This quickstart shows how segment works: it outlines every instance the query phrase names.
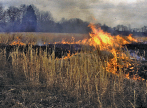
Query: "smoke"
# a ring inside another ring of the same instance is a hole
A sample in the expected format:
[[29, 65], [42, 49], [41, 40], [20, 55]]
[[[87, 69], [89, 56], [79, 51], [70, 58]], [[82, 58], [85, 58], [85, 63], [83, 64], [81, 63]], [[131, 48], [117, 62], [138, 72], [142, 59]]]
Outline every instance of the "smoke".
[[130, 59], [143, 60], [144, 62], [145, 58], [143, 56], [139, 56], [138, 54], [139, 52], [134, 51], [136, 50], [129, 50], [130, 54]]
[[86, 0], [82, 1], [76, 0], [37, 0], [25, 0], [21, 1], [15, 0], [2, 0], [4, 1], [0, 1], [0, 3], [2, 3], [4, 7], [7, 7], [11, 5], [18, 6], [22, 4], [33, 4], [40, 10], [46, 11], [50, 11], [54, 19], [54, 21], [58, 22], [59, 21], [63, 18], [64, 18], [67, 20], [71, 19], [72, 18], [79, 18], [85, 21], [96, 23], [97, 22], [98, 23], [105, 24], [111, 27], [118, 26], [116, 25], [122, 24], [127, 26], [130, 24], [133, 28], [137, 27], [137, 28], [147, 25], [146, 19], [147, 15], [145, 10], [147, 9], [146, 5], [147, 3], [147, 1], [143, 0]]
[[53, 10], [52, 14], [54, 18], [58, 20], [58, 22], [61, 18], [65, 17], [64, 18], [68, 20], [68, 19], [75, 18], [79, 18], [85, 21], [90, 21], [92, 19], [93, 15], [89, 10], [87, 7], [89, 7], [88, 4], [87, 0], [85, 1], [73, 0], [75, 1], [65, 0], [57, 0], [53, 1], [56, 2], [55, 8], [56, 7], [55, 11]]

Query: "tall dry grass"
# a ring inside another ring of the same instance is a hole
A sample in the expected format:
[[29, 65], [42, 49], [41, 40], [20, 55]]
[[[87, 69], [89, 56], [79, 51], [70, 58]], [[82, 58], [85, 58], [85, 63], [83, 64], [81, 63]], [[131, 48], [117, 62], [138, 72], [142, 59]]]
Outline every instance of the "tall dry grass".
[[[98, 51], [89, 52], [84, 50], [75, 55], [71, 56], [70, 58], [64, 59], [65, 58], [57, 59], [56, 60], [54, 51], [51, 55], [47, 55], [47, 51], [40, 51], [39, 55], [33, 50], [31, 44], [27, 53], [21, 52], [18, 51], [18, 47], [10, 54], [10, 58], [9, 62], [11, 62], [14, 80], [21, 82], [29, 82], [33, 86], [44, 86], [48, 89], [52, 91], [56, 91], [59, 93], [68, 94], [69, 97], [74, 97], [75, 100], [78, 107], [87, 107], [110, 108], [132, 108], [130, 107], [136, 108], [141, 106], [146, 106], [147, 96], [146, 92], [147, 90], [145, 82], [132, 80], [133, 79], [126, 79], [124, 76], [124, 69], [122, 69], [122, 61], [125, 63], [126, 61], [118, 59], [118, 63], [121, 64], [118, 68], [119, 70], [117, 75], [111, 73], [106, 69], [107, 65], [108, 59], [106, 60], [102, 59], [101, 55], [97, 53]], [[11, 41], [15, 40], [15, 37], [7, 35], [3, 40], [1, 35], [1, 42], [8, 43]], [[2, 50], [0, 56], [1, 64], [5, 63], [7, 62], [6, 57], [5, 50]], [[32, 37], [31, 39], [35, 42], [36, 38]]]

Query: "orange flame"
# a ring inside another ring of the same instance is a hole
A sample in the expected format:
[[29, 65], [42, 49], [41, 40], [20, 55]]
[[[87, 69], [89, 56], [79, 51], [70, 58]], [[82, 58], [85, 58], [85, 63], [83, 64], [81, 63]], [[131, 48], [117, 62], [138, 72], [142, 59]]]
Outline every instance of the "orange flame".
[[[75, 38], [73, 36], [70, 42], [64, 39], [60, 42], [55, 42], [56, 45], [56, 43], [67, 44], [86, 44], [92, 46], [96, 47], [95, 48], [99, 47], [101, 51], [102, 50], [103, 50], [111, 52], [113, 54], [114, 58], [109, 60], [107, 63], [107, 71], [112, 73], [118, 76], [119, 76], [118, 70], [118, 66], [120, 68], [124, 68], [124, 67], [128, 68], [131, 66], [131, 60], [126, 54], [119, 50], [118, 51], [119, 46], [121, 49], [122, 45], [128, 44], [132, 42], [138, 42], [137, 39], [134, 39], [131, 33], [129, 36], [125, 37], [124, 38], [119, 35], [115, 36], [111, 36], [111, 34], [106, 32], [105, 32], [100, 28], [97, 29], [93, 24], [89, 24], [89, 27], [93, 30], [91, 31], [93, 32], [89, 33], [90, 37], [90, 39], [86, 39], [80, 40], [75, 42]], [[130, 79], [130, 78], [134, 80], [145, 80], [137, 75], [133, 75], [130, 77], [129, 73], [125, 74], [124, 73], [125, 78]], [[123, 65], [118, 63], [118, 59], [123, 59], [121, 60], [125, 63]], [[70, 53], [63, 59], [66, 59], [71, 57], [75, 54], [72, 55], [71, 56]], [[131, 69], [133, 70], [133, 67], [129, 68]]]
[[134, 42], [138, 42], [137, 39], [132, 38], [132, 34], [131, 34], [127, 37], [130, 41]]
[[[90, 37], [90, 39], [85, 39], [74, 42], [74, 38], [73, 36], [70, 42], [69, 41], [65, 41], [65, 39], [64, 39], [59, 43], [66, 44], [87, 44], [91, 46], [94, 46], [95, 48], [99, 47], [100, 49], [101, 50], [108, 51], [112, 53], [114, 57], [114, 58], [109, 60], [108, 62], [107, 60], [107, 64], [106, 71], [110, 72], [118, 76], [119, 76], [118, 70], [118, 66], [120, 68], [124, 68], [124, 67], [128, 68], [131, 66], [131, 60], [126, 54], [119, 50], [117, 49], [122, 47], [122, 45], [128, 44], [132, 42], [138, 42], [137, 39], [134, 39], [131, 33], [129, 36], [125, 37], [124, 38], [119, 35], [115, 36], [111, 36], [111, 34], [106, 32], [105, 32], [100, 28], [97, 29], [93, 24], [89, 24], [89, 27], [93, 30], [91, 31], [93, 32], [89, 33]], [[129, 74], [129, 73], [123, 75], [128, 79], [139, 80], [145, 80], [143, 79], [137, 75], [132, 75], [130, 78]], [[68, 54], [68, 56], [63, 58], [66, 59], [72, 57], [73, 55]], [[118, 63], [119, 59], [122, 59], [123, 63], [124, 61], [123, 65]], [[133, 67], [129, 68], [131, 69], [133, 70]]]
[[16, 37], [16, 40], [11, 43], [10, 45], [27, 45], [25, 43], [21, 42], [19, 37]]
[[[100, 48], [99, 49], [104, 51], [108, 51], [113, 54], [114, 57], [106, 62], [106, 71], [110, 72], [118, 76], [119, 76], [118, 71], [118, 67], [120, 68], [124, 68], [124, 67], [128, 68], [132, 65], [130, 63], [131, 59], [124, 53], [119, 49], [120, 47], [121, 49], [122, 45], [131, 43], [132, 42], [138, 42], [136, 38], [135, 40], [130, 33], [130, 35], [126, 37], [122, 37], [119, 35], [115, 36], [111, 36], [111, 34], [103, 31], [101, 28], [96, 28], [94, 24], [89, 24], [89, 27], [93, 30], [91, 31], [93, 32], [89, 33], [90, 37], [89, 39], [85, 39], [81, 40], [75, 42], [75, 38], [73, 36], [71, 40], [72, 41], [67, 41], [64, 39], [60, 42], [56, 42], [53, 44], [59, 44], [57, 43], [66, 44], [84, 44], [88, 45], [93, 46], [96, 48]], [[10, 44], [11, 45], [25, 45], [25, 43], [21, 42], [19, 37], [16, 38], [18, 39]], [[140, 77], [136, 75], [133, 75], [133, 77], [131, 77], [131, 79], [136, 80], [145, 80]], [[69, 58], [76, 54], [71, 55], [70, 52], [69, 52], [66, 57], [62, 58], [65, 59]], [[129, 73], [125, 74], [124, 73], [125, 78], [130, 79]], [[125, 63], [121, 64], [119, 63], [119, 59], [120, 59]], [[43, 43], [46, 44], [46, 42]], [[132, 68], [130, 68], [130, 69], [134, 69]]]
[[63, 38], [61, 42], [54, 42], [54, 44], [86, 44], [87, 43], [87, 39], [86, 39], [75, 41], [75, 38], [73, 36], [70, 41], [67, 41], [66, 38], [64, 40]]
[[[89, 25], [89, 26], [92, 30], [91, 34], [90, 32], [89, 34], [91, 38], [87, 41], [89, 45], [91, 45], [95, 47], [99, 46], [100, 50], [105, 50], [111, 52], [113, 54], [114, 58], [109, 60], [108, 62], [107, 60], [107, 69], [106, 69], [107, 71], [117, 75], [119, 76], [118, 71], [118, 67], [120, 68], [127, 67], [132, 64], [130, 64], [131, 59], [124, 53], [120, 50], [118, 50], [118, 47], [122, 48], [122, 45], [131, 43], [132, 42], [138, 42], [137, 40], [133, 38], [131, 34], [128, 37], [127, 35], [127, 40], [122, 37], [118, 35], [119, 36], [111, 36], [111, 34], [103, 31], [101, 28], [96, 29], [96, 27], [92, 24]], [[133, 75], [132, 79], [137, 80], [145, 80], [143, 79], [137, 75]], [[123, 59], [121, 60], [125, 63], [123, 65], [119, 63], [119, 59]], [[130, 79], [129, 73], [124, 75], [125, 77]], [[132, 67], [131, 69], [133, 69]]]

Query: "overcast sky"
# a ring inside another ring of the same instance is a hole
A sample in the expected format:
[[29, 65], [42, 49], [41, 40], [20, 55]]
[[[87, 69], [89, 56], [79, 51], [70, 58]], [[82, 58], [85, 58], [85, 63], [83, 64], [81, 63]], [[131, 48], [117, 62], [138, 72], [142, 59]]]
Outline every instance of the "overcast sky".
[[[143, 27], [144, 25], [147, 26], [147, 0], [0, 0], [0, 3], [2, 3], [4, 7], [7, 7], [11, 5], [18, 6], [19, 6], [22, 4], [34, 4], [39, 10], [50, 11], [54, 19], [57, 21], [61, 20], [63, 17], [67, 19], [74, 18], [79, 18], [85, 21], [96, 22], [107, 25], [113, 27], [119, 24], [122, 24], [127, 26], [130, 24], [132, 28], [137, 27]], [[93, 20], [96, 19], [95, 21]]]

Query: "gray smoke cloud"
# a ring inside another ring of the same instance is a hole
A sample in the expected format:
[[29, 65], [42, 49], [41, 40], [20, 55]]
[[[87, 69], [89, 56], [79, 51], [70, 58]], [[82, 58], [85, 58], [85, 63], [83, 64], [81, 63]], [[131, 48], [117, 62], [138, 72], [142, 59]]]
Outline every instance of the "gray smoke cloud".
[[[82, 1], [78, 0], [22, 0], [24, 1], [16, 0], [2, 0], [4, 1], [0, 1], [0, 3], [4, 3], [2, 4], [7, 7], [11, 5], [18, 6], [22, 4], [33, 4], [39, 8], [40, 10], [49, 11], [50, 11], [53, 17], [56, 21], [60, 21], [63, 17], [66, 19], [75, 18], [79, 18], [85, 21], [96, 22], [107, 25], [113, 27], [119, 24], [122, 24], [128, 26], [130, 23], [131, 27], [141, 27], [145, 25], [147, 25], [146, 18], [147, 20], [147, 14], [146, 12], [147, 8], [146, 3], [147, 5], [147, 1], [143, 0], [80, 0]], [[95, 17], [96, 21], [93, 20]]]

